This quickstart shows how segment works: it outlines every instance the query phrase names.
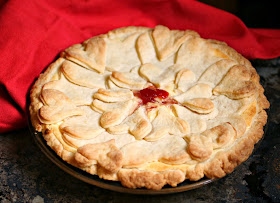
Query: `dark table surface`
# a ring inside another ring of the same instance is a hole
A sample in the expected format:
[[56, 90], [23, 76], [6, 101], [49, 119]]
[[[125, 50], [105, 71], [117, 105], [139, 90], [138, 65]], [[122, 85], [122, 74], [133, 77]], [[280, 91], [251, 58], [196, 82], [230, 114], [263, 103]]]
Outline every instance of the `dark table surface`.
[[221, 179], [210, 184], [197, 189], [174, 194], [160, 195], [139, 195], [125, 194], [107, 190], [85, 183], [69, 175], [59, 168], [46, 157], [35, 143], [30, 133], [28, 128], [3, 134], [0, 134], [0, 198], [1, 202], [92, 202], [201, 202], [274, 202], [280, 202], [280, 104], [280, 58], [269, 60], [255, 60], [251, 62], [261, 77], [261, 82], [265, 89], [265, 93], [271, 104], [269, 112], [269, 118], [264, 139], [257, 145], [256, 149], [249, 159], [238, 167], [234, 172]]

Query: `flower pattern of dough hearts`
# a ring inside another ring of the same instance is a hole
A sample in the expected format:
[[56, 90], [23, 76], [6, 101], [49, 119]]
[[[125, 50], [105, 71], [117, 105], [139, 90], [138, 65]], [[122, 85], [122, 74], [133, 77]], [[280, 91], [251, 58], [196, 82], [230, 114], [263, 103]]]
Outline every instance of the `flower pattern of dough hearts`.
[[41, 131], [47, 143], [62, 159], [75, 166], [107, 180], [120, 181], [125, 187], [136, 188], [161, 189], [166, 183], [174, 187], [186, 179], [197, 181], [205, 176], [211, 178], [222, 177], [231, 172], [237, 165], [246, 160], [251, 153], [254, 145], [262, 136], [262, 128], [266, 122], [266, 114], [264, 110], [270, 106], [263, 93], [264, 89], [259, 83], [259, 77], [250, 62], [224, 43], [219, 41], [201, 38], [198, 33], [190, 30], [183, 31], [170, 29], [159, 25], [154, 28], [140, 27], [129, 27], [117, 29], [89, 39], [80, 44], [76, 44], [64, 50], [59, 57], [39, 78], [31, 90], [30, 114], [32, 123], [37, 131]]

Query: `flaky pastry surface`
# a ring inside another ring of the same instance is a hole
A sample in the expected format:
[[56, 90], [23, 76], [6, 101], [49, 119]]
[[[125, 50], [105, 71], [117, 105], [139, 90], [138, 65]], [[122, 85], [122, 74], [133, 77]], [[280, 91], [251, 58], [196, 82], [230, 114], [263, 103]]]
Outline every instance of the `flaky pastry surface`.
[[65, 50], [55, 62], [51, 64], [35, 83], [31, 91], [30, 118], [35, 129], [42, 133], [48, 145], [65, 161], [89, 173], [108, 180], [120, 181], [124, 187], [135, 188], [161, 189], [166, 183], [174, 187], [186, 179], [196, 181], [204, 177], [215, 178], [223, 177], [250, 156], [255, 144], [263, 135], [263, 127], [268, 119], [265, 111], [269, 106], [262, 87], [259, 82], [259, 77], [249, 61], [223, 42], [201, 38], [198, 33], [191, 31], [172, 30], [160, 25], [154, 28], [138, 27], [127, 27], [114, 30], [106, 34], [93, 37], [80, 44], [73, 45]]

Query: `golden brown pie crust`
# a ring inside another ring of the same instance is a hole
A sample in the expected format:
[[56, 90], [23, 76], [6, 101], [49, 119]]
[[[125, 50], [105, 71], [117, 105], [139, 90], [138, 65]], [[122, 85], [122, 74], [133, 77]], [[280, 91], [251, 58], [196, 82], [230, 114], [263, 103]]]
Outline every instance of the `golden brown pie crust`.
[[[63, 160], [89, 173], [104, 179], [121, 182], [123, 186], [130, 188], [144, 188], [158, 190], [168, 183], [173, 187], [187, 179], [197, 181], [205, 176], [209, 178], [220, 178], [231, 172], [249, 157], [255, 145], [263, 135], [263, 127], [268, 119], [265, 110], [270, 106], [264, 94], [264, 90], [259, 81], [259, 77], [249, 61], [223, 42], [201, 38], [198, 33], [191, 31], [172, 30], [160, 25], [154, 28], [138, 27], [126, 27], [113, 30], [106, 34], [93, 37], [80, 44], [73, 45], [61, 53], [60, 57], [41, 74], [31, 90], [30, 118], [36, 131], [41, 132], [47, 143]], [[158, 91], [167, 95], [156, 95], [147, 102], [143, 100], [144, 91]]]

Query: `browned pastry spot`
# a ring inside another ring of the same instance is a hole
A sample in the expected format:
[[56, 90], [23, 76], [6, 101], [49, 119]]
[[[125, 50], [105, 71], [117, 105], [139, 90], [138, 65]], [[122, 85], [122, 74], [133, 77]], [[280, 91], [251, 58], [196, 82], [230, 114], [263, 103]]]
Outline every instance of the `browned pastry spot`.
[[213, 152], [213, 144], [211, 138], [201, 135], [194, 135], [196, 136], [192, 136], [189, 141], [188, 149], [187, 149], [189, 153], [193, 158], [194, 159], [201, 161], [205, 161], [206, 160], [210, 157]]
[[223, 146], [231, 144], [236, 139], [237, 135], [237, 133], [233, 127], [230, 123], [223, 123], [223, 124], [216, 126], [202, 133], [204, 135], [212, 139], [214, 149], [223, 147]]
[[65, 50], [65, 55], [67, 59], [74, 60], [74, 62], [77, 62], [82, 64], [80, 65], [85, 65], [98, 72], [103, 73], [105, 69], [105, 65], [106, 51], [107, 47], [105, 42], [103, 38], [101, 37], [94, 37], [90, 39], [83, 43], [83, 45], [79, 44], [74, 45], [70, 47]]
[[196, 35], [196, 33], [191, 31], [174, 31], [170, 30], [166, 27], [162, 26], [156, 26], [152, 33], [152, 34], [155, 44], [156, 49], [159, 60], [163, 60], [166, 58], [177, 49], [178, 49], [180, 45], [186, 41], [188, 37], [192, 37], [192, 35]]
[[43, 123], [49, 124], [54, 123], [56, 123], [70, 116], [79, 115], [83, 115], [84, 111], [81, 109], [75, 106], [72, 102], [66, 95], [61, 92], [57, 90], [51, 89], [45, 89], [47, 90], [42, 90], [42, 92], [40, 96], [41, 100], [45, 105], [41, 107], [38, 111], [39, 120]]
[[104, 143], [94, 144], [88, 144], [83, 146], [79, 148], [78, 149], [75, 155], [75, 159], [79, 165], [83, 167], [92, 165], [93, 164], [97, 161], [100, 166], [107, 170], [111, 172], [115, 172], [119, 170], [121, 168], [122, 164], [123, 156], [121, 151], [115, 146], [115, 142], [114, 140], [110, 140], [110, 141]]
[[232, 99], [240, 99], [246, 97], [248, 97], [256, 93], [257, 89], [255, 83], [252, 81], [250, 81], [251, 75], [251, 73], [248, 68], [242, 65], [234, 65], [228, 72], [220, 83], [214, 88], [213, 93], [217, 95], [220, 94], [226, 95], [228, 97]]
[[140, 171], [136, 169], [123, 169], [118, 172], [118, 177], [121, 182], [123, 186], [130, 188], [138, 188], [145, 187], [148, 189], [158, 190], [162, 188], [165, 184], [168, 184], [174, 187], [176, 187], [178, 183], [179, 183], [183, 182], [185, 178], [183, 173], [179, 170], [174, 170], [161, 172], [141, 171]]
[[212, 112], [214, 109], [214, 105], [210, 98], [196, 98], [184, 102], [183, 105], [195, 112], [203, 114]]

